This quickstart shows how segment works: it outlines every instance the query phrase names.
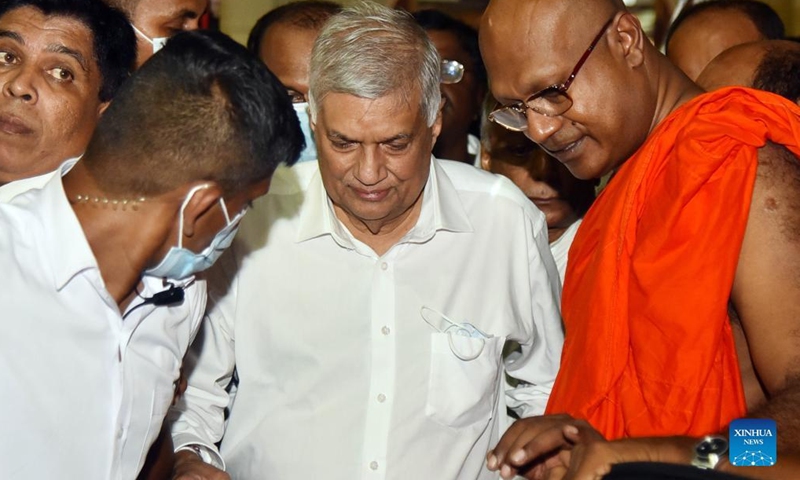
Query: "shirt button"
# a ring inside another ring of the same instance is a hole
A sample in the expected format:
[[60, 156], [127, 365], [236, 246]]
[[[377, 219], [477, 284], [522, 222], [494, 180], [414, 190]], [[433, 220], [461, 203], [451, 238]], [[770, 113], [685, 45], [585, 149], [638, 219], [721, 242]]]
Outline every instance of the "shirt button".
[[387, 270], [388, 268], [388, 263], [384, 262], [381, 265], [382, 270]]
[[381, 328], [381, 333], [384, 335], [389, 335], [391, 332], [390, 328], [386, 326], [385, 326]]
[[117, 438], [120, 439], [123, 437], [124, 433], [124, 429], [123, 427], [119, 427], [117, 430]]
[[378, 462], [374, 461], [372, 461], [369, 465], [370, 469], [373, 470], [377, 470], [379, 466]]
[[383, 394], [379, 394], [377, 397], [378, 402], [381, 403], [385, 402], [386, 398], [387, 397]]

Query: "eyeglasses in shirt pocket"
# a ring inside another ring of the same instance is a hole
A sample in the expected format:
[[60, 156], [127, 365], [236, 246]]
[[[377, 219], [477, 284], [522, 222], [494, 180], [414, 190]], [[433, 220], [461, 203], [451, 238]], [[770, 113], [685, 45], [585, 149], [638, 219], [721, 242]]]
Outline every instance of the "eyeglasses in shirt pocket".
[[[505, 341], [505, 337], [476, 338], [439, 332], [431, 334], [431, 356], [426, 415], [438, 423], [455, 428], [461, 428], [476, 424], [485, 424], [491, 419], [496, 406], [499, 383], [502, 373], [502, 349]], [[477, 356], [469, 360], [464, 360], [455, 354], [453, 350], [461, 352], [481, 352]]]

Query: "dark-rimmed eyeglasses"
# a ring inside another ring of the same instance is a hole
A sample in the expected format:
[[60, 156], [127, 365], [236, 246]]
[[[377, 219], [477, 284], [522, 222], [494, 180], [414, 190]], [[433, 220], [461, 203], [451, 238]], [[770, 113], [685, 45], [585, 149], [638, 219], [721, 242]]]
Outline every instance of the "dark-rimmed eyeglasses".
[[441, 63], [441, 78], [440, 82], [443, 84], [452, 84], [459, 83], [463, 78], [465, 70], [464, 65], [457, 61], [451, 60], [443, 59]]
[[490, 120], [512, 131], [524, 131], [527, 127], [527, 110], [531, 110], [538, 114], [550, 117], [562, 115], [572, 107], [573, 101], [567, 92], [578, 73], [610, 26], [615, 17], [611, 17], [604, 25], [575, 66], [565, 83], [552, 85], [533, 94], [523, 102], [519, 102], [506, 106], [497, 108], [488, 115]]

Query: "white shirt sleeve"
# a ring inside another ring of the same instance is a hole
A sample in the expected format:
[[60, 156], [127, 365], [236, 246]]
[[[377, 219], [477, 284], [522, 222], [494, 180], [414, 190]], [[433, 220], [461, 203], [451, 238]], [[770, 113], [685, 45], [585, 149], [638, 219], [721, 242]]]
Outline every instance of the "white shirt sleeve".
[[507, 406], [513, 410], [522, 418], [543, 414], [559, 368], [564, 335], [563, 326], [560, 313], [560, 283], [558, 271], [549, 248], [546, 224], [541, 212], [535, 212], [533, 217], [526, 215], [529, 227], [527, 239], [528, 245], [528, 262], [529, 270], [532, 326], [531, 341], [520, 345], [518, 349], [505, 357], [506, 371], [518, 382], [506, 391]]
[[199, 445], [206, 455], [200, 454], [204, 461], [224, 470], [224, 463], [215, 444], [219, 442], [224, 433], [224, 412], [229, 403], [229, 395], [226, 389], [232, 378], [235, 365], [233, 328], [232, 320], [236, 297], [235, 261], [231, 247], [207, 273], [208, 305], [206, 318], [184, 361], [184, 368], [188, 383], [187, 389], [180, 401], [170, 410], [173, 441], [176, 451]]

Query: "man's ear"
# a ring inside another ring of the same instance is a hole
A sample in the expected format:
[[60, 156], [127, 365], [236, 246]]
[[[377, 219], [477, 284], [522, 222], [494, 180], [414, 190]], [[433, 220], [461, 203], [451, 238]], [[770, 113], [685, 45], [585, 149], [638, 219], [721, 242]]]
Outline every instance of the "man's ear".
[[194, 188], [203, 187], [197, 189], [189, 200], [184, 210], [183, 235], [187, 237], [193, 237], [196, 227], [200, 219], [219, 203], [219, 199], [222, 197], [223, 191], [215, 182], [196, 182], [182, 188], [185, 198]]
[[620, 51], [628, 65], [633, 68], [641, 66], [644, 62], [644, 56], [645, 42], [649, 42], [644, 33], [638, 18], [628, 12], [623, 12], [613, 24], [613, 31], [609, 38], [612, 47], [616, 47]]
[[110, 104], [110, 101], [106, 101], [108, 102], [103, 102], [99, 104], [97, 112], [97, 117], [100, 118]]
[[487, 171], [491, 171], [491, 155], [481, 146], [480, 159], [480, 165], [483, 170]]
[[446, 100], [442, 95], [440, 104], [437, 113], [436, 117], [432, 126], [432, 139], [431, 150], [432, 150], [441, 132], [443, 119], [443, 110]]

